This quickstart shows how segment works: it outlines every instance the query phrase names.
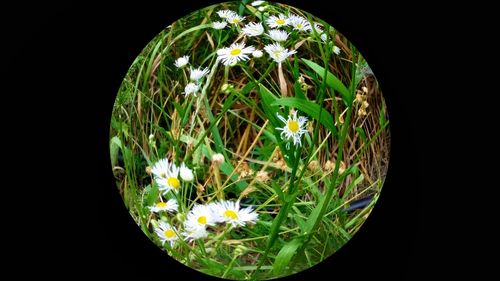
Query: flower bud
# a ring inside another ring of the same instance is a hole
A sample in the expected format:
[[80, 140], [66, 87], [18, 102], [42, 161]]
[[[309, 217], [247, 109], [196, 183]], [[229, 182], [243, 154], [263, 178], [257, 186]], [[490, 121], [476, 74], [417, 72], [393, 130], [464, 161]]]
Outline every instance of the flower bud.
[[212, 156], [212, 163], [216, 164], [214, 165], [219, 165], [223, 163], [224, 161], [224, 157], [221, 153], [217, 153], [213, 155]]

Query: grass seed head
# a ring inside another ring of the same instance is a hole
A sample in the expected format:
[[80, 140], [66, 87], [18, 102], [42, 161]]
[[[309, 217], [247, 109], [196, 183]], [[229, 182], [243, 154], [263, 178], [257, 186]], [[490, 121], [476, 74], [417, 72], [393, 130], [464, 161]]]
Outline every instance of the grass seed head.
[[252, 186], [250, 186], [246, 188], [241, 192], [240, 197], [243, 198], [247, 197], [249, 194], [257, 190], [256, 189], [256, 188]]
[[360, 108], [358, 111], [358, 115], [361, 116], [366, 116], [367, 114], [367, 113], [365, 109], [366, 108]]
[[308, 165], [308, 169], [313, 172], [315, 172], [319, 167], [319, 162], [316, 160], [312, 160]]
[[362, 95], [358, 93], [357, 95], [356, 93], [356, 102], [361, 103], [365, 100], [365, 97]]
[[270, 180], [269, 173], [265, 171], [258, 171], [256, 175], [256, 180], [261, 182], [266, 183]]
[[254, 173], [254, 172], [249, 166], [247, 162], [243, 162], [237, 170], [237, 171], [239, 174], [239, 179], [248, 177], [253, 175]]
[[332, 172], [335, 167], [335, 163], [329, 160], [324, 164], [323, 170], [324, 169], [326, 171], [330, 172], [331, 170]]
[[287, 165], [285, 160], [283, 159], [279, 159], [281, 160], [276, 161], [276, 163], [280, 170], [285, 171], [287, 170]]

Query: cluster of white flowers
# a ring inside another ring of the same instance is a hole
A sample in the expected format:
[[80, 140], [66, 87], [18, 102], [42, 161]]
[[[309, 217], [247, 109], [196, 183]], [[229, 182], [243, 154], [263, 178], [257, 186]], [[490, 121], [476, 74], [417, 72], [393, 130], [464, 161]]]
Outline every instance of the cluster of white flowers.
[[[286, 60], [290, 56], [296, 53], [296, 50], [289, 50], [279, 43], [286, 43], [291, 33], [280, 29], [289, 26], [294, 30], [301, 32], [307, 32], [311, 34], [318, 33], [323, 42], [327, 40], [327, 35], [318, 23], [311, 24], [307, 19], [301, 16], [293, 14], [285, 15], [281, 13], [277, 15], [272, 15], [267, 18], [265, 22], [270, 29], [265, 35], [277, 43], [265, 45], [263, 49], [268, 53], [269, 57], [279, 64]], [[249, 54], [252, 53], [254, 57], [258, 58], [262, 56], [262, 50], [257, 50], [252, 46], [245, 47], [245, 42], [241, 43], [234, 43], [228, 47], [223, 47], [217, 51], [218, 57], [225, 65], [234, 65], [241, 61], [245, 61], [249, 59]], [[248, 37], [255, 37], [263, 35], [266, 31], [262, 22], [250, 22], [241, 29], [242, 34]], [[244, 18], [237, 15], [234, 11], [228, 10], [221, 10], [216, 13], [230, 24], [239, 24]], [[225, 22], [213, 22], [214, 28], [223, 28], [228, 24]], [[261, 5], [264, 1], [256, 1], [251, 5], [256, 6]], [[337, 55], [340, 50], [337, 46], [333, 50]]]
[[227, 21], [227, 23], [237, 25], [242, 22], [245, 18], [243, 15], [243, 17], [238, 15], [236, 12], [229, 10], [221, 10], [217, 12], [217, 13], [221, 19], [223, 19]]
[[194, 175], [191, 169], [189, 169], [183, 162], [179, 167], [170, 161], [166, 158], [164, 158], [155, 163], [150, 171], [154, 174], [155, 181], [158, 185], [160, 191], [166, 193], [170, 191], [178, 192], [181, 186], [181, 181], [179, 180], [179, 176], [183, 180], [188, 182], [193, 181]]
[[[200, 67], [196, 68], [190, 67], [190, 82], [185, 86], [184, 90], [184, 94], [187, 96], [192, 95], [196, 96], [201, 88], [202, 80], [209, 72], [208, 68], [203, 69]], [[184, 67], [189, 64], [189, 56], [185, 55], [186, 56], [179, 57], [174, 63], [175, 66], [180, 69]]]
[[224, 223], [229, 224], [233, 227], [239, 227], [244, 226], [248, 223], [255, 223], [259, 215], [254, 211], [252, 207], [241, 208], [239, 202], [221, 200], [223, 201], [214, 202], [204, 205], [197, 204], [190, 210], [184, 223], [184, 230], [183, 234], [187, 240], [206, 238], [208, 235], [207, 227], [214, 226], [218, 223]]
[[[183, 223], [183, 230], [181, 234], [178, 229], [164, 221], [160, 221], [154, 230], [157, 235], [163, 244], [168, 242], [173, 246], [180, 234], [187, 240], [206, 238], [208, 235], [207, 227], [214, 226], [219, 223], [224, 223], [229, 224], [233, 227], [237, 227], [244, 226], [248, 223], [255, 223], [259, 215], [254, 211], [252, 207], [241, 208], [239, 201], [226, 201], [222, 200], [217, 202], [212, 202], [205, 205], [195, 204], [187, 214]], [[151, 169], [152, 173], [160, 191], [165, 195], [170, 191], [179, 192], [181, 185], [180, 179], [190, 182], [194, 180], [193, 172], [183, 163], [178, 167], [166, 158], [156, 162]], [[170, 213], [174, 213], [178, 212], [178, 202], [174, 199], [170, 199], [165, 202], [160, 194], [160, 201], [154, 205], [149, 207], [150, 211], [154, 213], [166, 212]], [[223, 162], [225, 158], [221, 155], [215, 153], [213, 161]]]
[[168, 241], [172, 247], [176, 241], [181, 235], [186, 240], [191, 241], [197, 239], [202, 239], [208, 237], [209, 233], [207, 228], [216, 226], [219, 223], [225, 223], [234, 227], [240, 227], [244, 226], [248, 223], [254, 224], [257, 220], [258, 214], [254, 211], [252, 207], [241, 208], [239, 201], [224, 201], [212, 202], [205, 205], [195, 204], [187, 214], [186, 218], [183, 224], [183, 231], [181, 232], [173, 226], [161, 220], [158, 225], [154, 230], [162, 243], [163, 244]]

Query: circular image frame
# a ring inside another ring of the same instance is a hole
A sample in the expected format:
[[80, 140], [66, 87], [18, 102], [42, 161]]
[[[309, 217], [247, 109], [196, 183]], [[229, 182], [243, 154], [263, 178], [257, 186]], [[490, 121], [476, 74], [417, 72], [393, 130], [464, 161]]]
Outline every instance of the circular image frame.
[[375, 204], [383, 184], [388, 162], [390, 137], [387, 111], [377, 82], [367, 63], [352, 44], [331, 26], [307, 13], [286, 5], [255, 1], [261, 4], [233, 2], [214, 5], [195, 12], [175, 22], [153, 39], [133, 63], [122, 84], [114, 107], [110, 134], [111, 162], [120, 192], [131, 215], [147, 236], [176, 260], [206, 274], [229, 279], [267, 279], [286, 276], [313, 266], [337, 251], [357, 232]]

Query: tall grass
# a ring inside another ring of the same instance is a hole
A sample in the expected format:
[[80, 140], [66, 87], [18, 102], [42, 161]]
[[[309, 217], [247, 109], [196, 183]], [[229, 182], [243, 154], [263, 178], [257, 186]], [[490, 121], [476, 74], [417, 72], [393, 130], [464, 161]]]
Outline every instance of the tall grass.
[[[110, 135], [111, 160], [119, 191], [133, 218], [146, 235], [181, 263], [208, 274], [231, 279], [264, 279], [289, 275], [315, 265], [342, 247], [359, 229], [371, 211], [380, 193], [388, 164], [389, 138], [387, 111], [378, 85], [366, 62], [354, 46], [331, 26], [298, 9], [280, 4], [267, 5], [264, 13], [244, 2], [230, 2], [196, 11], [169, 26], [151, 41], [132, 64], [119, 90], [113, 110]], [[299, 15], [321, 25], [329, 39], [321, 40], [321, 30], [304, 33], [292, 31], [284, 47], [298, 51], [279, 66], [266, 55], [241, 62], [234, 66], [226, 66], [217, 60], [217, 50], [241, 40], [260, 49], [271, 40], [263, 35], [259, 38], [241, 36], [241, 26], [251, 21], [265, 21], [268, 17], [279, 13]], [[252, 206], [260, 216], [256, 223], [239, 228], [217, 225], [208, 237], [191, 242], [179, 239], [173, 247], [160, 242], [154, 231], [158, 221], [167, 221], [181, 229], [187, 212], [196, 204], [206, 204], [218, 200], [239, 200], [242, 206]], [[177, 163], [185, 162], [195, 173], [194, 182], [183, 182], [179, 193], [162, 195], [149, 170], [162, 157]], [[276, 114], [286, 117], [294, 110], [308, 118], [307, 133], [302, 138], [300, 147], [283, 139], [277, 129], [284, 126]], [[189, 54], [191, 65], [208, 67], [210, 71], [198, 96], [181, 94], [189, 80], [188, 69], [176, 69], [174, 59]], [[234, 10], [247, 17], [243, 24], [219, 30], [213, 29], [211, 23], [220, 19], [216, 12], [222, 9]], [[161, 198], [176, 198], [180, 207], [177, 215], [151, 213], [149, 208]], [[366, 206], [352, 213], [345, 210], [353, 201], [371, 196], [373, 200]], [[223, 154], [225, 161], [219, 166], [210, 161], [215, 153]]]

